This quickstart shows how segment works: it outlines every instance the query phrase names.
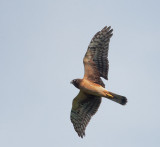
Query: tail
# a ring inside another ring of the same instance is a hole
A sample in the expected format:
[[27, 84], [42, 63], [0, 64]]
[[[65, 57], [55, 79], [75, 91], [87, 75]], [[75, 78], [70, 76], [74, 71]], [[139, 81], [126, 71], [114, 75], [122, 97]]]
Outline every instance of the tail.
[[[113, 98], [109, 98], [109, 99], [118, 103], [122, 105], [125, 105], [127, 102], [127, 98], [123, 96], [110, 92], [108, 93], [110, 94], [114, 97]], [[108, 97], [107, 96], [107, 98], [108, 98]]]

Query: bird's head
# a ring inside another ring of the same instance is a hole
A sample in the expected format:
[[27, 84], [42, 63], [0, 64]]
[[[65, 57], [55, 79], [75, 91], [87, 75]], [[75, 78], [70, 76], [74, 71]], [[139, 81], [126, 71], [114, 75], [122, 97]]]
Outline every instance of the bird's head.
[[75, 79], [70, 82], [70, 83], [74, 85], [75, 87], [79, 89], [80, 79]]

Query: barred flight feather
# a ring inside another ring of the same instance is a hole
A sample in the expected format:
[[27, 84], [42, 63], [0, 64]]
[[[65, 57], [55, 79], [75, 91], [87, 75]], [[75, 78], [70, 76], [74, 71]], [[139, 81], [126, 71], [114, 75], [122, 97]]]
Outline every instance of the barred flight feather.
[[[113, 29], [110, 28], [112, 27], [108, 27], [106, 26], [93, 37], [88, 47], [87, 53], [86, 53], [85, 57], [84, 56], [84, 61], [86, 61], [85, 58], [89, 58], [88, 57], [87, 55], [89, 54], [89, 51], [92, 56], [93, 57], [89, 59], [91, 60], [87, 60], [88, 62], [84, 62], [84, 65], [89, 64], [91, 65], [89, 66], [93, 66], [93, 64], [90, 64], [93, 61], [94, 64], [96, 65], [97, 73], [99, 73], [99, 76], [105, 78], [107, 81], [108, 79], [108, 73], [109, 67], [108, 54], [110, 38], [111, 38], [113, 34], [112, 33]], [[85, 74], [87, 74], [86, 72]]]
[[99, 107], [101, 102], [101, 98], [96, 96], [91, 95], [87, 95], [87, 97], [82, 101], [78, 101], [74, 99], [73, 101], [77, 101], [75, 102], [78, 103], [78, 107], [76, 108], [72, 107], [71, 114], [71, 121], [73, 124], [75, 130], [82, 139], [84, 135], [85, 137], [85, 131], [86, 127], [88, 124], [91, 118], [97, 111]]

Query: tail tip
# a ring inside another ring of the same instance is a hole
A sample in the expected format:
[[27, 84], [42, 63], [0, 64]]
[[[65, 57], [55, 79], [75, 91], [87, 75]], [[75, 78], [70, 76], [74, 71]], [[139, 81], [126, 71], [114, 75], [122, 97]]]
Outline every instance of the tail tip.
[[127, 101], [127, 98], [123, 96], [122, 99], [121, 103], [122, 105], [126, 105]]

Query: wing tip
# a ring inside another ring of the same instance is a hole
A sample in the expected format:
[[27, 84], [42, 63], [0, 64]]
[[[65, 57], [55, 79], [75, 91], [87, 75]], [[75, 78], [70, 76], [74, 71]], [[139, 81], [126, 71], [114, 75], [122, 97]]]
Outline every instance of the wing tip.
[[110, 28], [112, 27], [111, 26], [107, 27], [106, 25], [101, 31], [113, 32], [112, 31], [114, 30]]
[[84, 132], [80, 134], [78, 132], [78, 136], [83, 139], [84, 136], [85, 138], [85, 132]]

